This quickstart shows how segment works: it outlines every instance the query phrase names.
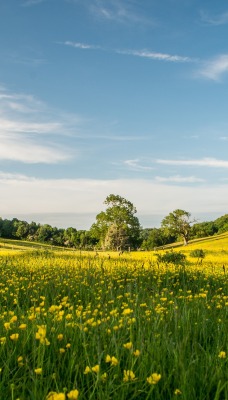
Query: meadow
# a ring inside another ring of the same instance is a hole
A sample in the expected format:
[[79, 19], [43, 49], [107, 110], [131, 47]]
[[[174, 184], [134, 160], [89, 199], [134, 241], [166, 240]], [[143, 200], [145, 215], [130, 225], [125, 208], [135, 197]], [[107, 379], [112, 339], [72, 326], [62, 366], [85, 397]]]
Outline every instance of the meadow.
[[[228, 400], [228, 325], [227, 320], [228, 298], [227, 272], [228, 268], [228, 239], [226, 235], [221, 237], [189, 244], [186, 248], [178, 247], [173, 251], [184, 251], [187, 257], [185, 265], [168, 265], [157, 262], [156, 252], [106, 253], [67, 251], [56, 251], [50, 248], [28, 250], [25, 244], [21, 250], [19, 244], [5, 243], [0, 250], [0, 399], [8, 400], [76, 400], [112, 400], [140, 399], [169, 400], [173, 399], [194, 400]], [[205, 250], [206, 256], [202, 262], [189, 256], [191, 250], [198, 247]]]

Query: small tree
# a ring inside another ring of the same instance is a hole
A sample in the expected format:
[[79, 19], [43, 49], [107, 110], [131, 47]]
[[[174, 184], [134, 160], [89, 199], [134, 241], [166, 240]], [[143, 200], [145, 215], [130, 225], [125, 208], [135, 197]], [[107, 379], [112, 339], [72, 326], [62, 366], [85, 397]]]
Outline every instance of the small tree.
[[180, 209], [178, 209], [172, 212], [162, 220], [162, 227], [167, 234], [181, 235], [184, 241], [184, 245], [188, 245], [189, 236], [191, 228], [191, 223], [195, 222], [194, 221], [190, 221], [190, 216], [192, 215], [188, 212]]

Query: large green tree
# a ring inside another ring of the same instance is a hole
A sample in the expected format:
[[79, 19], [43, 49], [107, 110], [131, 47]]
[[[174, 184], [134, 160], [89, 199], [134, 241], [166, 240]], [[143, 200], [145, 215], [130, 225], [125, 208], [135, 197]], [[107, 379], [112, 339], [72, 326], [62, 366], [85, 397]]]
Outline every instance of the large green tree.
[[191, 223], [195, 221], [190, 221], [191, 214], [188, 212], [180, 209], [176, 209], [163, 219], [161, 225], [165, 232], [172, 235], [180, 236], [184, 239], [184, 244], [187, 245], [188, 243], [190, 233], [191, 229]]
[[135, 215], [137, 211], [134, 205], [129, 201], [118, 195], [110, 194], [106, 199], [104, 203], [107, 207], [105, 211], [100, 212], [96, 217], [96, 222], [92, 226], [90, 230], [91, 234], [98, 239], [101, 246], [107, 249], [123, 250], [127, 248], [137, 248], [140, 243], [140, 226], [138, 218]]

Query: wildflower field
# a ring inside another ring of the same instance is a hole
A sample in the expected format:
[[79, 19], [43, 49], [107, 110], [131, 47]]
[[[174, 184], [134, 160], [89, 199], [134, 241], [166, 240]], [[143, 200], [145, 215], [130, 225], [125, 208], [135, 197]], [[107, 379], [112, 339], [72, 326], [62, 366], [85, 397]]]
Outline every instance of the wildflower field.
[[188, 259], [184, 265], [166, 265], [158, 262], [154, 252], [141, 252], [125, 254], [44, 250], [21, 251], [3, 249], [0, 253], [0, 400], [58, 400], [77, 399], [84, 400], [139, 399], [169, 400], [178, 398], [185, 400], [228, 400], [228, 325], [227, 321], [228, 299], [227, 281], [228, 257], [226, 250], [227, 238], [218, 242], [205, 244], [207, 255], [202, 263], [187, 254], [196, 246], [203, 248], [203, 244], [191, 244], [185, 250]]

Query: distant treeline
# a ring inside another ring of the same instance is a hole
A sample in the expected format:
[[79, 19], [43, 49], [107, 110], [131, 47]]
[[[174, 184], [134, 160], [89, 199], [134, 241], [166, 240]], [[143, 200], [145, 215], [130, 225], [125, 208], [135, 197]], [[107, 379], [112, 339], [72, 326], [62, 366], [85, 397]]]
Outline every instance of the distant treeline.
[[[78, 230], [74, 228], [60, 229], [47, 224], [41, 224], [34, 222], [30, 223], [13, 218], [12, 220], [4, 219], [0, 218], [0, 237], [7, 239], [14, 239], [25, 240], [35, 242], [45, 243], [57, 246], [73, 247], [73, 248], [86, 250], [93, 249], [99, 246], [99, 236], [95, 233], [93, 227], [89, 230]], [[149, 228], [140, 230], [140, 249], [145, 250], [152, 250], [157, 247], [164, 246], [175, 242], [181, 240], [181, 237], [175, 236], [167, 235], [162, 228]], [[196, 223], [191, 227], [190, 238], [191, 239], [206, 237], [228, 232], [228, 214], [225, 215], [213, 221], [209, 222]]]

